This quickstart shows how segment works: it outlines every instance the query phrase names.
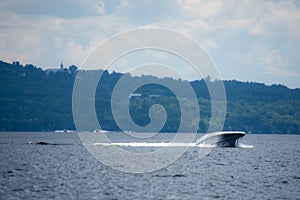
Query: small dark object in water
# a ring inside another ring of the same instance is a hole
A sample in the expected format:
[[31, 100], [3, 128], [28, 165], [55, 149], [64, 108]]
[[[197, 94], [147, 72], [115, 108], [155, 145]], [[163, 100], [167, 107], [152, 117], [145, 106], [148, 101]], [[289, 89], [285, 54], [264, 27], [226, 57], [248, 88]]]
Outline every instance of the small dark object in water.
[[180, 174], [177, 174], [173, 175], [173, 177], [187, 177], [184, 175]]
[[43, 145], [74, 145], [70, 143], [53, 143], [41, 141], [37, 142], [30, 142], [32, 141], [28, 142], [28, 144]]
[[55, 145], [47, 142], [40, 141], [42, 142], [38, 142], [35, 144], [40, 145]]

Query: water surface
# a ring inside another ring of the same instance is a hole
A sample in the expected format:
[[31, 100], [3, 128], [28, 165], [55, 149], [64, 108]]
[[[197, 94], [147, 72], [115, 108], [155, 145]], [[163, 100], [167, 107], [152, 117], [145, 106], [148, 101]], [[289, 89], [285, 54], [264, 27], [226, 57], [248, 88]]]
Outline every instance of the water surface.
[[[199, 159], [199, 147], [190, 147], [181, 158], [165, 168], [151, 173], [135, 174], [121, 172], [104, 165], [89, 154], [76, 133], [0, 133], [0, 199], [89, 199], [238, 199], [300, 199], [300, 164], [299, 160], [300, 150], [300, 135], [260, 135], [252, 134], [246, 135], [242, 141], [245, 144], [254, 145], [254, 148], [214, 148], [206, 157]], [[168, 142], [173, 138], [172, 134], [164, 134], [146, 142]], [[113, 142], [130, 142], [129, 138], [117, 133], [110, 133]], [[142, 148], [140, 147], [123, 147], [127, 148]]]

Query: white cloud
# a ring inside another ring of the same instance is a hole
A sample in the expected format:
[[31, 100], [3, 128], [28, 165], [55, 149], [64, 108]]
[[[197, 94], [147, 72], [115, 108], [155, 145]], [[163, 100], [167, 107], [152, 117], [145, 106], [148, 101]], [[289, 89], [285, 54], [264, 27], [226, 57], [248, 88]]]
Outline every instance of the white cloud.
[[[258, 78], [255, 73], [240, 74], [244, 72], [241, 70], [234, 75], [238, 76], [233, 78], [231, 72], [237, 72], [236, 68], [244, 68], [251, 65], [254, 72], [262, 69], [270, 76], [274, 75], [274, 81], [279, 75], [288, 76], [300, 76], [299, 66], [300, 22], [300, 5], [295, 1], [262, 1], [258, 0], [244, 1], [235, 0], [229, 1], [214, 0], [210, 1], [198, 0], [133, 1], [129, 0], [93, 0], [89, 1], [79, 0], [57, 0], [51, 1], [29, 0], [25, 1], [3, 0], [0, 3], [0, 47], [1, 59], [9, 61], [19, 60], [23, 63], [31, 63], [41, 66], [53, 67], [58, 65], [61, 59], [65, 60], [65, 65], [72, 64], [80, 65], [86, 54], [100, 42], [118, 33], [128, 29], [146, 26], [157, 26], [177, 30], [193, 38], [207, 49], [209, 53], [214, 55], [213, 59], [219, 60], [221, 70], [225, 77], [239, 79], [239, 77], [248, 77], [249, 80]], [[285, 84], [289, 84], [289, 80], [284, 78]]]
[[219, 49], [219, 45], [218, 44], [214, 39], [210, 38], [207, 38], [203, 39], [203, 46], [204, 48], [209, 50], [210, 51], [217, 50]]
[[263, 54], [261, 59], [263, 64], [266, 65], [273, 65], [282, 66], [286, 64], [286, 60], [285, 62], [282, 57], [279, 53], [279, 52], [275, 50], [270, 50], [272, 51], [268, 52], [264, 55]]
[[71, 64], [75, 64], [79, 65], [85, 58], [91, 50], [91, 48], [84, 48], [80, 45], [71, 40], [65, 45], [65, 49], [62, 53], [62, 58], [63, 56], [64, 61], [70, 65]]
[[180, 14], [188, 16], [188, 18], [197, 19], [201, 18], [204, 19], [209, 19], [215, 17], [219, 15], [222, 9], [223, 5], [223, 1], [219, 1], [211, 0], [213, 1], [193, 0], [178, 0], [178, 8], [179, 6], [182, 10], [181, 11], [182, 13]]
[[292, 88], [299, 88], [300, 71], [299, 67], [298, 62], [294, 63], [293, 61], [289, 60], [287, 55], [286, 55], [284, 51], [279, 52], [274, 50], [269, 50], [271, 51], [267, 52], [262, 62], [265, 65], [262, 65], [262, 82], [273, 83], [279, 83], [284, 84]]
[[18, 1], [6, 0], [2, 0], [0, 4], [0, 9], [7, 11], [12, 12], [18, 15], [22, 15], [45, 16], [52, 16], [62, 18], [78, 18], [88, 16], [95, 16], [102, 15], [106, 13], [105, 5], [97, 0], [91, 0], [87, 1], [83, 0], [63, 0], [65, 1], [58, 0], [46, 1], [34, 0]]
[[264, 70], [266, 74], [280, 76], [284, 76], [288, 77], [293, 76], [298, 76], [299, 74], [297, 72], [290, 70], [277, 67], [273, 66], [270, 65], [270, 66], [265, 67]]

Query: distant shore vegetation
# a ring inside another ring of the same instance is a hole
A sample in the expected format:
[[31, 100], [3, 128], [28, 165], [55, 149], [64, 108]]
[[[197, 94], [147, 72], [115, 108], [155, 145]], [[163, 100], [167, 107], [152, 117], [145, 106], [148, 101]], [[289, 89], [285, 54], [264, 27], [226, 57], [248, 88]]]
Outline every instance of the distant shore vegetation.
[[[44, 70], [30, 64], [23, 65], [18, 62], [9, 63], [0, 61], [0, 131], [50, 131], [66, 129], [72, 130], [76, 129], [73, 118], [72, 111], [72, 94], [74, 81], [78, 70], [75, 65], [65, 68], [50, 70]], [[300, 89], [291, 89], [282, 85], [274, 85], [268, 86], [262, 83], [248, 82], [243, 82], [235, 80], [225, 80], [223, 83], [225, 87], [227, 100], [227, 109], [224, 130], [241, 130], [251, 133], [257, 133], [300, 134]], [[155, 104], [159, 104], [163, 106], [167, 113], [167, 120], [160, 132], [177, 132], [180, 124], [180, 110], [177, 98], [169, 89], [156, 84], [148, 84], [137, 89], [130, 97], [130, 114], [135, 123], [143, 127], [151, 122], [148, 115], [150, 107]], [[102, 71], [103, 75], [98, 85], [95, 100], [95, 107], [99, 123], [103, 129], [111, 131], [120, 131], [120, 129], [114, 120], [111, 109], [111, 98], [114, 87], [118, 81], [124, 74], [115, 72]], [[198, 124], [198, 132], [206, 133], [210, 122], [211, 112], [210, 96], [206, 84], [207, 80], [212, 84], [218, 80], [213, 81], [208, 78], [189, 82], [194, 90], [198, 100], [200, 111], [200, 120]], [[183, 80], [175, 80], [170, 78], [166, 78], [168, 81], [175, 82], [180, 85]], [[138, 79], [149, 78], [149, 76], [144, 76], [140, 77], [131, 77], [134, 82]], [[198, 123], [191, 118], [191, 123]], [[194, 108], [189, 108], [192, 112]]]

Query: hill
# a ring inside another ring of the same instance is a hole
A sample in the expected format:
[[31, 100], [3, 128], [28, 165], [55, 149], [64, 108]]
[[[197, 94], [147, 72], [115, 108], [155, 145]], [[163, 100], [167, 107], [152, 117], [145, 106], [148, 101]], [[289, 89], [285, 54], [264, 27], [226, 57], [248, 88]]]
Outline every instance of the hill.
[[[17, 61], [11, 64], [0, 61], [0, 130], [5, 131], [51, 131], [59, 129], [75, 129], [72, 113], [72, 94], [73, 86], [76, 75], [76, 66], [70, 66], [69, 69], [59, 70], [55, 72], [45, 71], [39, 68], [30, 64], [23, 66]], [[300, 89], [290, 89], [281, 85], [274, 85], [268, 86], [262, 83], [246, 82], [242, 82], [234, 80], [223, 81], [226, 90], [227, 100], [227, 113], [224, 126], [224, 130], [242, 130], [254, 133], [300, 133]], [[179, 104], [174, 94], [168, 89], [156, 84], [148, 84], [138, 89], [135, 93], [140, 95], [130, 99], [130, 112], [133, 119], [139, 125], [144, 126], [151, 122], [147, 112], [153, 104], [160, 104], [164, 106], [168, 115], [167, 120], [161, 132], [177, 132], [180, 120]], [[103, 75], [97, 88], [95, 103], [99, 122], [104, 129], [111, 130], [120, 130], [113, 118], [110, 106], [111, 104], [111, 96], [115, 85], [123, 75], [121, 73], [102, 71]], [[197, 95], [200, 111], [200, 119], [198, 132], [206, 132], [207, 130], [210, 118], [210, 97], [204, 80], [189, 82]], [[144, 76], [142, 77], [129, 77], [132, 82], [147, 78], [157, 79], [154, 77]], [[166, 79], [179, 87], [184, 82], [178, 80]], [[206, 80], [213, 84], [214, 81]], [[192, 112], [193, 108], [189, 108]]]

